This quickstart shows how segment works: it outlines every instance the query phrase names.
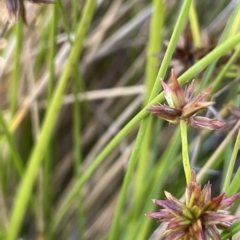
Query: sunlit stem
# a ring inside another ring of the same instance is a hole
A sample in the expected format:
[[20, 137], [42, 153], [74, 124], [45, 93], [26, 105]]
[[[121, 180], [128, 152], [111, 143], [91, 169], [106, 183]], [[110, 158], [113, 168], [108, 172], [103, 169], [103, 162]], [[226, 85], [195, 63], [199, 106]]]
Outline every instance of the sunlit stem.
[[236, 160], [238, 152], [238, 151], [240, 144], [240, 131], [239, 129], [236, 141], [234, 145], [233, 153], [232, 154], [231, 159], [230, 159], [228, 168], [227, 172], [226, 177], [223, 188], [223, 192], [226, 192], [228, 187], [231, 180], [231, 175], [232, 177], [234, 167]]
[[197, 48], [198, 46], [198, 48], [202, 46], [201, 39], [201, 35], [199, 25], [197, 13], [195, 6], [195, 5], [194, 1], [193, 1], [190, 8], [189, 14], [190, 26], [193, 38], [194, 43]]
[[187, 127], [186, 123], [182, 120], [180, 122], [181, 135], [182, 145], [182, 154], [183, 166], [186, 179], [187, 185], [190, 182], [191, 172], [189, 157], [188, 152], [188, 148], [187, 131]]

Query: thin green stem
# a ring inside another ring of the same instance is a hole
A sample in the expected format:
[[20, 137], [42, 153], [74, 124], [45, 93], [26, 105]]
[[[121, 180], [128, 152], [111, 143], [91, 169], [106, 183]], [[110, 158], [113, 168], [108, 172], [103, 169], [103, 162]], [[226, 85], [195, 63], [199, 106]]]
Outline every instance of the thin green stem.
[[239, 129], [236, 141], [234, 145], [233, 151], [231, 157], [228, 168], [224, 184], [223, 188], [223, 192], [226, 192], [230, 182], [233, 171], [233, 170], [237, 156], [239, 147], [240, 145], [240, 131]]
[[[123, 210], [127, 193], [127, 191], [131, 181], [131, 177], [136, 163], [138, 159], [139, 153], [140, 148], [141, 150], [142, 143], [146, 133], [147, 128], [150, 122], [151, 117], [149, 116], [143, 120], [139, 130], [133, 150], [130, 158], [128, 167], [121, 190], [117, 205], [115, 212], [112, 226], [110, 232], [109, 239], [114, 240], [118, 238], [120, 230], [118, 226], [119, 226], [120, 216]], [[149, 98], [149, 102], [158, 95], [159, 87], [159, 76], [164, 77], [171, 59], [172, 55], [174, 51], [179, 37], [186, 21], [189, 10], [191, 4], [191, 0], [186, 0], [183, 4], [180, 12], [171, 38], [169, 44], [167, 51], [165, 55], [161, 66], [159, 70], [157, 78], [155, 79], [155, 83], [152, 90]]]
[[[147, 60], [145, 72], [146, 72], [145, 77], [146, 95], [145, 93], [144, 106], [148, 103], [151, 92], [158, 72], [158, 68], [157, 67], [159, 63], [159, 59], [155, 58], [157, 53], [161, 52], [162, 38], [162, 30], [164, 19], [165, 8], [163, 0], [154, 0], [153, 11], [150, 24], [149, 38], [147, 50]], [[139, 199], [139, 196], [142, 192], [142, 186], [144, 183], [148, 169], [149, 161], [147, 160], [149, 156], [149, 147], [151, 142], [153, 115], [149, 120], [145, 136], [142, 145], [136, 173], [136, 181], [134, 195], [133, 199]], [[140, 209], [135, 208], [136, 212], [136, 219], [137, 217], [137, 213]]]
[[189, 184], [191, 176], [191, 170], [189, 158], [188, 147], [187, 130], [187, 124], [183, 121], [185, 120], [180, 120], [181, 137], [182, 143], [182, 158], [184, 171], [186, 179], [187, 184]]
[[125, 175], [118, 201], [113, 220], [112, 226], [110, 231], [109, 240], [111, 240], [118, 239], [119, 233], [119, 223], [121, 214], [125, 201], [129, 184], [132, 178], [132, 176], [137, 160], [138, 160], [139, 152], [143, 139], [144, 134], [148, 123], [148, 118], [147, 118], [143, 120], [143, 121], [138, 132], [137, 139], [133, 149], [131, 157], [129, 161], [127, 171]]
[[237, 33], [239, 29], [240, 17], [240, 5], [239, 3], [236, 7], [235, 5], [236, 9], [236, 16], [233, 22], [230, 26], [230, 31], [229, 29], [228, 37], [233, 36]]
[[81, 154], [81, 147], [80, 130], [81, 126], [80, 109], [80, 102], [78, 101], [78, 97], [77, 97], [80, 90], [80, 86], [79, 79], [75, 79], [74, 86], [74, 95], [75, 101], [74, 99], [73, 114], [73, 134], [74, 152], [74, 166], [75, 174], [76, 178], [80, 176], [80, 172], [79, 169], [81, 162], [82, 157]]
[[9, 147], [11, 155], [12, 155], [13, 163], [13, 164], [16, 169], [16, 170], [21, 178], [22, 178], [23, 174], [23, 163], [20, 155], [18, 151], [13, 138], [11, 134], [5, 121], [1, 109], [0, 111], [0, 125], [1, 127]]
[[42, 128], [39, 135], [38, 140], [30, 156], [26, 169], [24, 177], [18, 190], [15, 199], [12, 212], [10, 221], [9, 228], [6, 239], [9, 240], [13, 240], [17, 239], [17, 236], [21, 226], [22, 222], [32, 190], [37, 171], [42, 161], [44, 152], [45, 152], [50, 140], [57, 118], [59, 114], [65, 88], [72, 73], [73, 73], [80, 54], [83, 48], [83, 43], [88, 29], [93, 16], [94, 11], [96, 3], [96, 0], [88, 0], [85, 4], [81, 20], [78, 29], [76, 36], [76, 40], [71, 50], [69, 57], [65, 66], [57, 87], [53, 95], [53, 97], [48, 110], [45, 117]]
[[79, 4], [78, 0], [73, 0], [71, 1], [72, 5], [72, 29], [76, 29], [76, 26], [78, 19], [79, 14], [78, 9]]
[[231, 57], [226, 64], [225, 63], [222, 69], [221, 69], [219, 73], [215, 79], [213, 89], [212, 88], [212, 93], [215, 93], [217, 90], [221, 81], [227, 72], [228, 70], [236, 60], [239, 56], [240, 52], [240, 47], [237, 47], [237, 48], [234, 53]]
[[11, 85], [10, 94], [11, 99], [10, 102], [10, 109], [11, 117], [12, 119], [17, 109], [17, 105], [18, 89], [18, 85], [20, 73], [20, 64], [21, 58], [20, 60], [21, 55], [22, 39], [23, 23], [21, 19], [18, 24], [15, 26], [16, 34], [16, 41], [14, 57], [14, 66], [13, 75], [11, 79], [11, 82], [10, 87]]
[[[50, 141], [47, 147], [45, 157], [43, 164], [43, 194], [44, 216], [44, 230], [46, 238], [49, 239], [49, 236], [47, 236], [47, 227], [52, 218], [52, 193], [51, 184], [52, 180], [51, 175], [52, 164], [53, 143], [53, 139], [50, 139]], [[55, 65], [56, 45], [56, 41], [58, 21], [58, 9], [57, 11], [58, 6], [54, 5], [53, 13], [50, 28], [50, 41], [49, 60], [48, 64], [49, 74], [49, 78], [47, 88], [47, 98], [49, 104], [51, 101], [54, 89], [55, 71]]]
[[63, 5], [62, 0], [59, 0], [57, 6], [58, 6], [59, 12], [62, 18], [63, 24], [63, 26], [68, 36], [68, 40], [71, 45], [73, 44], [72, 37], [71, 39], [70, 33], [71, 35], [71, 30], [69, 25], [67, 21], [66, 12]]
[[[79, 73], [77, 67], [76, 65], [76, 76], [74, 80], [74, 96], [73, 117], [73, 133], [74, 155], [74, 168], [76, 181], [81, 175], [82, 170], [81, 168], [82, 158], [81, 137], [81, 105], [78, 98], [78, 93], [79, 93], [81, 89], [82, 75], [79, 80], [78, 74], [79, 76]], [[77, 216], [77, 220], [79, 229], [79, 238], [81, 239], [85, 239], [85, 221], [84, 204], [82, 204], [84, 199], [83, 196], [82, 192], [82, 188], [79, 188], [79, 193], [76, 197], [76, 201], [78, 202]]]
[[[16, 170], [19, 175], [21, 180], [24, 176], [24, 170], [23, 161], [19, 153], [12, 135], [11, 134], [9, 129], [5, 121], [1, 109], [0, 111], [0, 125], [2, 128], [3, 133], [6, 138], [6, 141], [8, 145], [10, 152], [11, 155], [13, 160], [13, 164], [16, 169]], [[31, 196], [31, 207], [36, 211], [35, 197], [33, 196]]]
[[[139, 194], [141, 194], [142, 186], [144, 183], [146, 175], [148, 170], [149, 159], [149, 146], [151, 146], [152, 142], [152, 134], [153, 120], [153, 116], [150, 116], [150, 119], [149, 119], [147, 128], [145, 133], [143, 142], [142, 146], [140, 150], [140, 155], [138, 163], [136, 176], [135, 191], [134, 190], [135, 196], [134, 198], [135, 200], [139, 198]], [[136, 211], [140, 210], [136, 208]]]
[[162, 35], [162, 30], [164, 19], [165, 6], [164, 5], [163, 0], [154, 0], [153, 11], [150, 24], [149, 39], [147, 51], [146, 75], [145, 79], [146, 93], [144, 103], [145, 106], [148, 103], [149, 99], [158, 71], [157, 64], [158, 66], [159, 59], [155, 55], [161, 51]]
[[[180, 129], [181, 128], [177, 127], [169, 143], [161, 156], [157, 161], [155, 166], [151, 171], [152, 175], [148, 176], [148, 183], [145, 183], [144, 188], [150, 190], [146, 196], [159, 196], [159, 194], [163, 192], [166, 181], [168, 178], [167, 172], [171, 172], [171, 171], [176, 165], [180, 159], [178, 154], [180, 147]], [[151, 229], [151, 221], [147, 221], [135, 232], [135, 239], [143, 240], [148, 239], [149, 229]], [[142, 210], [141, 213], [145, 213], [150, 211], [154, 211], [154, 206], [151, 201], [147, 201], [144, 198], [143, 205], [140, 206]], [[139, 223], [139, 218], [138, 221], [134, 223], [135, 225]], [[138, 199], [138, 203], [139, 201], [141, 199]], [[171, 159], [171, 161], [168, 160]]]
[[195, 5], [194, 1], [193, 1], [190, 8], [189, 15], [190, 25], [193, 38], [194, 43], [196, 47], [200, 47], [202, 46], [201, 39], [201, 33], [200, 31], [199, 24], [196, 11]]
[[226, 191], [226, 194], [229, 196], [235, 194], [240, 188], [239, 181], [240, 183], [240, 167], [239, 167], [236, 173], [233, 178], [233, 179], [230, 184]]
[[49, 63], [48, 65], [49, 69], [49, 76], [47, 96], [49, 102], [51, 99], [54, 87], [55, 71], [55, 64], [54, 59], [55, 61], [56, 47], [57, 49], [56, 42], [57, 29], [58, 23], [58, 18], [57, 20], [58, 14], [57, 9], [57, 5], [54, 5], [53, 14], [51, 25], [50, 38], [50, 44]]

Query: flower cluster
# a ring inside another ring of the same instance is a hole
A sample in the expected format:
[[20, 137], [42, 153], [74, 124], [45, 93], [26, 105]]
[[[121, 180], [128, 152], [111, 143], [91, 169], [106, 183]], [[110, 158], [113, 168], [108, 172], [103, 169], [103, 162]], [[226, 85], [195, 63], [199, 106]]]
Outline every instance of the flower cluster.
[[193, 90], [194, 80], [184, 92], [183, 88], [179, 84], [173, 70], [172, 73], [171, 78], [172, 84], [170, 87], [163, 81], [161, 82], [165, 93], [165, 98], [169, 106], [158, 104], [160, 105], [154, 105], [149, 108], [149, 111], [155, 114], [159, 117], [172, 123], [177, 123], [181, 120], [184, 120], [186, 123], [195, 128], [212, 130], [219, 129], [226, 124], [215, 119], [211, 119], [206, 117], [196, 116], [194, 115], [199, 111], [205, 109], [215, 103], [211, 101], [206, 101], [207, 98], [211, 90], [210, 86], [195, 97], [193, 97]]
[[[202, 45], [201, 47], [196, 47], [193, 40], [192, 32], [190, 28], [190, 25], [188, 24], [184, 32], [180, 37], [178, 42], [174, 53], [173, 60], [177, 60], [177, 64], [181, 63], [184, 67], [185, 68], [187, 68], [191, 66], [195, 63], [197, 59], [201, 59], [203, 57], [212, 50], [216, 45], [216, 41], [205, 31], [201, 31], [200, 34]], [[172, 63], [172, 66], [177, 65]]]
[[223, 193], [216, 197], [211, 198], [211, 186], [208, 182], [201, 191], [201, 185], [197, 181], [195, 172], [191, 171], [191, 180], [186, 190], [186, 202], [185, 204], [180, 201], [167, 192], [165, 192], [167, 200], [153, 200], [154, 203], [162, 207], [161, 211], [146, 214], [147, 216], [158, 219], [160, 221], [169, 223], [165, 232], [163, 233], [167, 240], [191, 239], [202, 240], [207, 240], [209, 236], [212, 239], [217, 240], [221, 240], [219, 233], [218, 228], [223, 229], [227, 228], [238, 218], [235, 216], [230, 214], [226, 209], [228, 209], [240, 195], [240, 192], [232, 196], [228, 197]]
[[[17, 21], [21, 16], [25, 23], [26, 21], [26, 11], [25, 7], [24, 2], [23, 0], [5, 0], [6, 4], [6, 8], [7, 8], [9, 14], [9, 18], [14, 21]], [[39, 3], [49, 4], [47, 3], [52, 3], [52, 1], [50, 0], [29, 0], [29, 2], [40, 4]]]

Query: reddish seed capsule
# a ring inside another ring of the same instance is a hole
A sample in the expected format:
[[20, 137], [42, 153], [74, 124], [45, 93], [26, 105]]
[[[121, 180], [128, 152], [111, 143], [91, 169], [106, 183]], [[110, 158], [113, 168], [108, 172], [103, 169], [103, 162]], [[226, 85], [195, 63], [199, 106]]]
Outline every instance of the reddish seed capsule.
[[207, 109], [207, 107], [212, 106], [215, 102], [211, 101], [207, 101], [207, 97], [208, 97], [212, 88], [208, 87], [195, 97], [193, 97], [193, 93], [194, 89], [193, 90], [194, 81], [191, 83], [185, 92], [178, 82], [178, 81], [173, 70], [171, 77], [172, 83], [170, 87], [164, 82], [162, 80], [162, 85], [164, 90], [165, 96], [166, 102], [167, 100], [169, 106], [158, 104], [160, 105], [155, 105], [151, 106], [148, 110], [159, 117], [163, 119], [172, 123], [177, 123], [181, 120], [183, 120], [191, 126], [195, 128], [213, 130], [219, 129], [226, 124], [215, 119], [211, 119], [204, 117], [199, 117], [194, 115], [201, 110]]
[[240, 195], [240, 193], [228, 197], [223, 193], [216, 197], [211, 198], [211, 184], [207, 183], [202, 190], [201, 187], [197, 180], [195, 172], [192, 169], [191, 174], [191, 179], [186, 189], [185, 203], [184, 203], [177, 199], [168, 192], [165, 191], [166, 200], [153, 200], [154, 203], [162, 207], [159, 211], [145, 214], [146, 216], [157, 219], [162, 222], [168, 222], [167, 228], [164, 233], [165, 239], [171, 240], [174, 239], [200, 239], [204, 240], [209, 238], [221, 240], [218, 228], [221, 229], [225, 229], [232, 225], [233, 222], [239, 218], [229, 213], [227, 210], [235, 201]]

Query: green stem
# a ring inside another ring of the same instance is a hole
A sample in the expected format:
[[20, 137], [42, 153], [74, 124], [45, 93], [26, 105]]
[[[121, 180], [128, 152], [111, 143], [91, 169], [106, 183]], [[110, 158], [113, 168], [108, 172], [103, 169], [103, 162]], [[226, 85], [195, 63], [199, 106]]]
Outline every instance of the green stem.
[[225, 193], [229, 196], [233, 195], [234, 194], [239, 190], [240, 186], [239, 187], [240, 177], [240, 167], [239, 167], [232, 180], [230, 184]]
[[72, 5], [72, 29], [76, 29], [76, 25], [78, 20], [78, 16], [81, 14], [78, 12], [78, 8], [79, 4], [78, 0], [73, 0], [71, 1]]
[[194, 1], [193, 1], [190, 8], [189, 15], [190, 25], [193, 38], [195, 46], [197, 47], [201, 47], [202, 46], [201, 39], [201, 33], [199, 28], [199, 24], [196, 11], [195, 6], [195, 5]]
[[[79, 79], [79, 74], [77, 66], [76, 67], [76, 76], [74, 80], [74, 86], [73, 84], [74, 92], [74, 96], [73, 117], [73, 134], [74, 156], [74, 169], [76, 181], [81, 175], [82, 170], [81, 167], [82, 159], [81, 128], [81, 105], [78, 98], [78, 94], [81, 90], [82, 75]], [[85, 224], [86, 226], [85, 222], [86, 216], [85, 218], [84, 204], [82, 204], [84, 201], [82, 188], [79, 188], [79, 193], [76, 197], [77, 205], [78, 206], [77, 213], [77, 222], [79, 230], [79, 238], [83, 240], [85, 239], [85, 231], [86, 229]]]
[[239, 147], [240, 145], [240, 131], [239, 129], [236, 141], [234, 147], [233, 151], [229, 164], [225, 180], [223, 188], [223, 192], [226, 192], [230, 182], [233, 171], [233, 170], [237, 156]]
[[70, 35], [71, 34], [71, 30], [69, 25], [67, 21], [67, 18], [65, 8], [64, 8], [62, 0], [59, 0], [57, 5], [58, 7], [59, 12], [61, 16], [63, 22], [63, 26], [68, 36], [68, 40], [71, 45], [72, 45], [73, 41], [72, 43], [72, 39]]
[[238, 4], [238, 5], [233, 8], [235, 8], [236, 16], [234, 19], [233, 23], [230, 25], [230, 29], [228, 35], [228, 37], [233, 36], [237, 33], [239, 29], [240, 17], [240, 4]]
[[[123, 185], [121, 189], [120, 195], [118, 201], [114, 216], [112, 227], [111, 227], [109, 239], [112, 240], [119, 238], [119, 227], [120, 217], [124, 207], [125, 201], [127, 195], [127, 191], [131, 181], [131, 177], [136, 163], [138, 159], [139, 153], [148, 127], [150, 122], [151, 116], [149, 116], [145, 119], [144, 119], [140, 127], [136, 140], [129, 162], [127, 172], [125, 176]], [[155, 79], [155, 83], [151, 92], [148, 102], [149, 102], [158, 95], [159, 87], [160, 82], [159, 79], [164, 77], [166, 73], [168, 67], [174, 51], [178, 40], [187, 18], [190, 6], [192, 1], [188, 0], [183, 2], [173, 33], [170, 40], [168, 48], [165, 55], [161, 66], [159, 70], [157, 78]]]
[[13, 137], [10, 132], [4, 118], [1, 109], [0, 112], [0, 125], [2, 129], [3, 133], [6, 138], [6, 140], [10, 150], [11, 155], [12, 153], [13, 164], [21, 179], [23, 176], [24, 169], [23, 166], [23, 162], [20, 155], [18, 151], [14, 140]]
[[188, 149], [187, 131], [187, 124], [183, 121], [185, 120], [180, 120], [181, 137], [182, 143], [182, 158], [184, 171], [186, 179], [187, 184], [189, 184], [191, 176], [191, 171], [189, 158]]
[[222, 80], [226, 74], [229, 69], [233, 64], [239, 56], [240, 52], [240, 47], [237, 47], [234, 53], [231, 57], [226, 64], [225, 63], [222, 69], [221, 69], [219, 73], [215, 79], [213, 88], [211, 92], [214, 93], [216, 92], [219, 87], [219, 85]]
[[153, 88], [158, 71], [157, 67], [159, 63], [159, 59], [155, 55], [161, 51], [162, 39], [162, 30], [164, 19], [165, 6], [164, 5], [163, 0], [154, 0], [154, 6], [150, 24], [149, 39], [147, 51], [147, 62], [145, 71], [146, 71], [145, 83], [146, 89], [146, 93], [144, 102], [145, 106], [148, 103], [151, 92]]
[[85, 4], [83, 11], [82, 17], [78, 29], [76, 36], [76, 40], [71, 50], [69, 57], [65, 66], [57, 87], [55, 91], [51, 102], [45, 118], [39, 135], [38, 140], [30, 156], [26, 169], [24, 177], [18, 190], [16, 195], [11, 216], [9, 227], [6, 238], [6, 240], [14, 240], [16, 239], [22, 223], [23, 223], [23, 218], [25, 214], [27, 206], [32, 190], [38, 169], [42, 161], [44, 152], [45, 152], [50, 140], [57, 118], [59, 114], [65, 89], [69, 79], [74, 70], [80, 54], [82, 52], [84, 39], [92, 19], [96, 3], [96, 0], [88, 0]]
[[129, 161], [127, 171], [125, 175], [123, 184], [122, 185], [116, 209], [114, 215], [112, 226], [110, 231], [109, 240], [113, 240], [118, 239], [119, 233], [119, 223], [121, 214], [123, 210], [123, 206], [124, 206], [128, 188], [130, 182], [132, 178], [132, 176], [139, 154], [139, 150], [141, 146], [143, 139], [144, 134], [148, 123], [148, 118], [144, 119], [142, 123], [138, 132], [137, 139], [133, 149], [131, 157]]
[[[53, 166], [52, 165], [52, 159], [53, 143], [53, 139], [51, 139], [46, 150], [46, 152], [43, 164], [43, 195], [44, 217], [44, 230], [46, 239], [49, 239], [49, 236], [47, 234], [47, 227], [51, 221], [52, 217], [52, 208], [53, 204], [51, 184], [48, 183], [52, 182], [51, 170]], [[49, 78], [47, 88], [47, 100], [49, 104], [51, 101], [54, 89], [55, 71], [55, 65], [56, 45], [56, 41], [58, 21], [58, 9], [57, 11], [58, 6], [54, 5], [53, 10], [52, 21], [50, 27], [50, 33], [49, 31], [50, 39], [49, 60], [48, 64], [49, 74]]]
[[21, 55], [22, 37], [23, 23], [21, 19], [18, 24], [14, 27], [16, 27], [16, 43], [14, 57], [14, 66], [13, 75], [11, 79], [10, 97], [11, 97], [10, 103], [10, 107], [11, 119], [12, 119], [17, 109], [17, 105], [18, 89], [18, 85], [20, 73], [20, 64], [21, 58], [20, 60]]
[[[162, 39], [162, 30], [164, 19], [165, 8], [163, 0], [154, 0], [154, 4], [153, 11], [150, 24], [149, 38], [147, 50], [147, 60], [145, 72], [146, 72], [145, 77], [145, 81], [146, 93], [144, 101], [144, 107], [148, 103], [151, 92], [158, 72], [158, 68], [157, 67], [159, 63], [159, 59], [157, 59], [155, 55], [161, 51]], [[149, 121], [146, 132], [144, 136], [139, 159], [137, 167], [136, 176], [136, 181], [134, 194], [133, 198], [135, 203], [137, 199], [138, 199], [143, 190], [142, 185], [144, 184], [150, 161], [146, 161], [149, 157], [149, 146], [151, 146], [152, 125], [153, 121], [153, 117], [152, 115]], [[136, 219], [138, 218], [138, 214], [137, 214], [140, 210], [140, 208], [135, 207], [136, 215]]]

